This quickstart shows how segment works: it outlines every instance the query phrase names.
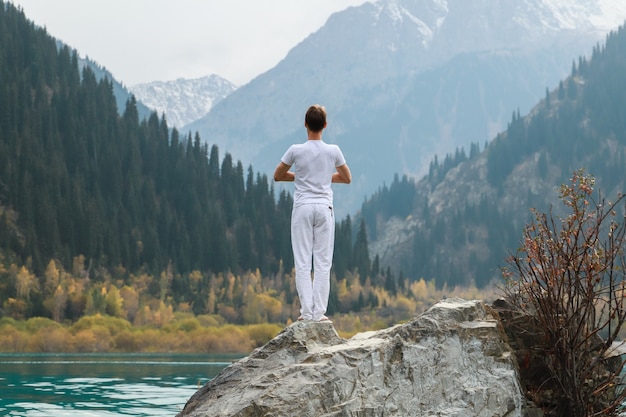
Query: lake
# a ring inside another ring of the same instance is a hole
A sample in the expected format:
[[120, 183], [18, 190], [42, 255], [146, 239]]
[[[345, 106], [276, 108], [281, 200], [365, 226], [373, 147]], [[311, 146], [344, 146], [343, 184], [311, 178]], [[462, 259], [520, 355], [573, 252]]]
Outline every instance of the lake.
[[143, 417], [174, 416], [181, 410], [188, 399], [203, 385], [231, 363], [244, 355], [174, 354], [0, 354], [0, 416], [37, 417], [49, 416], [96, 417], [128, 416]]

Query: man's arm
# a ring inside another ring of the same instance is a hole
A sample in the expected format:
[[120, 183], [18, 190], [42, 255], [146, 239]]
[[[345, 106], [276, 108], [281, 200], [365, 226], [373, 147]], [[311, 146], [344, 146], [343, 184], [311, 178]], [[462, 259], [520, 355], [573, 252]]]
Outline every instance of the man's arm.
[[347, 164], [346, 164], [336, 167], [337, 171], [337, 172], [333, 174], [332, 179], [332, 183], [339, 183], [350, 184], [352, 179], [350, 170]]
[[281, 161], [276, 168], [274, 174], [274, 180], [277, 181], [288, 181], [293, 182], [295, 177], [294, 173], [289, 171], [289, 170], [291, 166], [286, 164]]

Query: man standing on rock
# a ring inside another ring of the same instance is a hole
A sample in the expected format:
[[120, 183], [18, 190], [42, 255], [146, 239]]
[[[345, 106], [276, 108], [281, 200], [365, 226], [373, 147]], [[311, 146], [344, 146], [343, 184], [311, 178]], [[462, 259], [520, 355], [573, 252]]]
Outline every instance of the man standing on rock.
[[[349, 184], [351, 180], [351, 173], [339, 146], [325, 143], [322, 139], [322, 131], [327, 125], [325, 107], [313, 104], [306, 112], [304, 125], [307, 131], [308, 140], [304, 143], [291, 145], [283, 156], [274, 173], [274, 181], [293, 181], [295, 186], [294, 201], [291, 222], [291, 236], [296, 275], [296, 285], [301, 306], [299, 320], [330, 321], [325, 315], [328, 303], [330, 288], [330, 276], [334, 247], [335, 222], [333, 210], [333, 192], [330, 183], [342, 183]], [[313, 267], [314, 278], [310, 279]], [[295, 171], [288, 171], [293, 165]]]

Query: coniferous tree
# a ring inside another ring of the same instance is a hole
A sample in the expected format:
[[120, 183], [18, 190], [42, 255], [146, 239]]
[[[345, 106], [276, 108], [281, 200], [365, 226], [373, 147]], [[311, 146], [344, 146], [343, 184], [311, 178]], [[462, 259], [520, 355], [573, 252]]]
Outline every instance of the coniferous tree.
[[364, 284], [366, 279], [370, 274], [371, 264], [367, 240], [367, 233], [365, 220], [361, 219], [354, 246], [353, 253], [354, 264], [359, 274], [362, 284]]
[[336, 225], [333, 264], [334, 272], [339, 279], [345, 278], [346, 272], [352, 269], [353, 263], [352, 232], [352, 225], [351, 218], [348, 214], [346, 218]]

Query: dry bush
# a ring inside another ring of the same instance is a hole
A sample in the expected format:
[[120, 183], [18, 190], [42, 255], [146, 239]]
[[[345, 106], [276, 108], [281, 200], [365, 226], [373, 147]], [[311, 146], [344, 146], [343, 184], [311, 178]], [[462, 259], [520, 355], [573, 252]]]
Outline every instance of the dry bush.
[[217, 327], [226, 323], [222, 316], [216, 315], [198, 315], [200, 316], [195, 316], [203, 327]]
[[4, 325], [0, 327], [0, 352], [24, 352], [28, 351], [29, 339], [30, 339], [29, 335], [19, 330], [12, 326], [8, 325]]
[[620, 375], [624, 362], [610, 357], [626, 318], [624, 270], [626, 266], [624, 251], [626, 226], [623, 195], [618, 195], [616, 202], [610, 202], [593, 192], [594, 178], [578, 170], [569, 184], [561, 186], [560, 197], [567, 215], [557, 219], [551, 210], [548, 215], [533, 210], [534, 219], [523, 231], [522, 245], [508, 261], [509, 266], [502, 270], [507, 282], [505, 289], [506, 297], [516, 311], [528, 316], [536, 330], [536, 349], [542, 352], [549, 373], [541, 385], [553, 391], [554, 408], [546, 410], [547, 414], [568, 417], [617, 416], [626, 396]]
[[71, 335], [66, 328], [60, 326], [53, 326], [42, 328], [32, 337], [31, 342], [34, 348], [31, 350], [41, 352], [66, 352], [68, 347], [67, 340], [71, 339]]
[[95, 315], [83, 316], [77, 322], [71, 325], [70, 330], [72, 333], [76, 333], [80, 331], [99, 327], [106, 328], [110, 335], [115, 335], [121, 331], [130, 330], [132, 327], [130, 323], [125, 319], [121, 318], [98, 314], [93, 314]]
[[252, 341], [255, 347], [259, 347], [265, 344], [275, 337], [283, 328], [283, 327], [276, 324], [265, 323], [267, 324], [261, 324], [249, 325], [245, 326], [245, 330]]
[[98, 335], [91, 329], [85, 329], [77, 332], [74, 336], [72, 340], [72, 351], [80, 353], [93, 353], [101, 351], [97, 347], [102, 345], [98, 340]]
[[138, 338], [136, 333], [129, 330], [124, 330], [116, 334], [113, 338], [113, 346], [116, 351], [126, 352], [130, 353], [138, 351]]

